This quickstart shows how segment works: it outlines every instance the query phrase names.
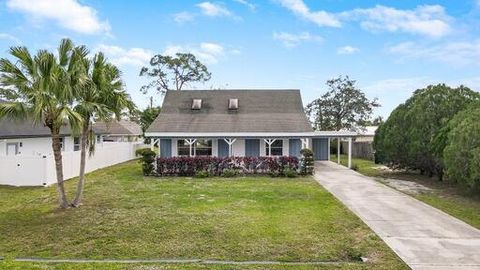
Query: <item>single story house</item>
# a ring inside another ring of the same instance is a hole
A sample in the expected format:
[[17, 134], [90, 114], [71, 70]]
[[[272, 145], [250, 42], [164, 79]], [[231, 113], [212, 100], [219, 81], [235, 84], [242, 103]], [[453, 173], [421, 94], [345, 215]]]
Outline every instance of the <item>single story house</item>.
[[[40, 123], [36, 124], [32, 121], [17, 121], [4, 118], [0, 122], [0, 185], [29, 186], [46, 186], [56, 182], [51, 135], [49, 129]], [[138, 141], [139, 136], [143, 136], [141, 129], [137, 124], [126, 121], [119, 121], [122, 123], [95, 123], [94, 128], [96, 136], [96, 142], [95, 153], [87, 158], [86, 172], [124, 162], [135, 158], [135, 150], [143, 146], [143, 143]], [[65, 125], [60, 131], [65, 180], [79, 175], [80, 159], [80, 138], [71, 134], [69, 127]], [[108, 141], [111, 135], [114, 138], [124, 138], [126, 139]], [[120, 129], [116, 126], [127, 126], [130, 128]], [[133, 128], [136, 124], [137, 128]]]
[[[330, 138], [344, 138], [348, 140], [350, 147], [353, 138], [357, 133], [346, 131], [314, 131], [311, 126], [305, 114], [299, 90], [183, 90], [179, 91], [166, 91], [161, 112], [145, 133], [146, 137], [152, 138], [152, 144], [159, 142], [159, 153], [160, 157], [187, 156], [299, 156], [301, 148], [309, 148], [313, 150], [315, 160], [330, 160]], [[349, 155], [349, 166], [352, 159]]]
[[140, 140], [143, 136], [143, 132], [140, 125], [132, 121], [121, 119], [120, 121], [102, 122], [98, 122], [94, 123], [93, 128], [94, 133], [98, 135], [97, 140], [100, 140], [100, 136], [102, 141], [109, 142], [135, 142]]

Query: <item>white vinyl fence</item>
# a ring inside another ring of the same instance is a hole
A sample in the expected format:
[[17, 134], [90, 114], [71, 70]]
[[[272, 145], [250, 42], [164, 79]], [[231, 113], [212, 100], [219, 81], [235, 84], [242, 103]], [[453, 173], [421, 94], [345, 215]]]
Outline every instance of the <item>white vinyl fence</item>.
[[[53, 155], [37, 156], [16, 155], [14, 156], [0, 156], [0, 185], [27, 186], [47, 186], [56, 183], [56, 173]], [[87, 152], [86, 173], [130, 160], [135, 159], [135, 150], [140, 148], [149, 147], [139, 142], [106, 142], [96, 145], [95, 153], [90, 157]], [[79, 175], [80, 157], [80, 151], [62, 152], [63, 160], [63, 165], [64, 179], [69, 179]]]

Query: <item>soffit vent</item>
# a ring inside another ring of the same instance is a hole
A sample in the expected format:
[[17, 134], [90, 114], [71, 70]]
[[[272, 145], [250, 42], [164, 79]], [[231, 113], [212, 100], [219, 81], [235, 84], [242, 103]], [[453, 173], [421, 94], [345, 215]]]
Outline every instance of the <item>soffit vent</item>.
[[191, 109], [194, 110], [200, 110], [201, 108], [202, 103], [202, 99], [193, 99], [192, 105]]
[[229, 103], [228, 108], [230, 110], [237, 110], [238, 108], [238, 99], [229, 99]]

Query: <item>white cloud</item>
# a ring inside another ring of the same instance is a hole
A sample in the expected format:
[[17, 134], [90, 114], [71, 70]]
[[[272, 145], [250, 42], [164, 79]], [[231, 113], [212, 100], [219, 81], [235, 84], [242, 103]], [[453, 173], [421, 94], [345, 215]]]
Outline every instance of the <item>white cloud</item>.
[[236, 2], [246, 6], [252, 11], [255, 11], [256, 10], [256, 6], [255, 5], [251, 3], [246, 0], [233, 0]]
[[436, 44], [423, 44], [412, 42], [405, 42], [389, 47], [388, 52], [393, 54], [397, 54], [409, 58], [425, 59], [438, 62], [443, 62], [457, 66], [474, 65], [480, 64], [480, 39], [472, 41], [455, 41]]
[[296, 15], [302, 18], [312, 22], [319, 26], [340, 27], [341, 23], [334, 14], [329, 13], [325, 11], [311, 11], [302, 0], [278, 0], [280, 4], [291, 11]]
[[164, 54], [173, 56], [177, 53], [191, 53], [195, 55], [199, 60], [205, 64], [215, 64], [217, 63], [228, 54], [237, 54], [240, 52], [237, 50], [226, 50], [222, 45], [215, 43], [208, 42], [204, 42], [196, 46], [191, 46], [171, 45], [166, 48], [163, 53]]
[[6, 4], [9, 9], [21, 12], [37, 20], [53, 20], [62, 27], [68, 29], [81, 33], [87, 34], [108, 33], [110, 29], [109, 22], [99, 20], [96, 10], [88, 6], [80, 4], [77, 0], [37, 0], [33, 1], [29, 0], [8, 0]]
[[331, 13], [323, 10], [317, 11], [311, 11], [303, 0], [276, 0], [283, 6], [291, 11], [296, 15], [320, 26], [341, 27], [343, 22], [350, 21], [359, 22], [362, 28], [368, 31], [377, 32], [381, 31], [394, 32], [401, 32], [413, 34], [418, 34], [431, 37], [441, 37], [449, 34], [452, 30], [450, 23], [454, 20], [446, 12], [444, 7], [439, 5], [420, 5], [413, 9], [400, 9], [379, 5], [371, 8], [359, 9], [355, 9], [337, 13]]
[[359, 51], [359, 49], [355, 47], [350, 46], [346, 45], [348, 46], [339, 47], [337, 50], [337, 53], [340, 54], [353, 54]]
[[444, 8], [439, 5], [426, 5], [418, 6], [414, 9], [408, 10], [402, 10], [384, 6], [378, 5], [373, 8], [363, 9], [355, 9], [351, 11], [345, 11], [339, 15], [345, 20], [354, 20], [359, 21], [362, 27], [369, 31], [403, 32], [428, 36], [433, 37], [441, 37], [446, 35], [452, 31], [449, 23], [452, 19], [446, 13]]
[[22, 43], [21, 42], [19, 39], [12, 35], [5, 33], [0, 33], [0, 40], [9, 40], [14, 42], [18, 44]]
[[322, 38], [318, 36], [312, 35], [308, 32], [303, 32], [298, 34], [294, 34], [283, 32], [278, 32], [280, 33], [275, 32], [274, 34], [273, 32], [273, 38], [282, 42], [285, 47], [291, 48], [296, 46], [305, 41], [316, 41], [318, 42], [322, 41]]
[[176, 22], [181, 24], [184, 23], [189, 22], [194, 20], [195, 16], [194, 14], [187, 12], [180, 12], [173, 15], [174, 19]]
[[112, 63], [119, 66], [131, 65], [134, 66], [142, 66], [148, 63], [153, 55], [153, 52], [149, 50], [141, 48], [133, 48], [127, 49], [117, 46], [102, 44], [100, 44], [95, 51], [99, 51], [103, 52]]
[[232, 14], [228, 9], [224, 7], [219, 4], [212, 3], [213, 2], [208, 2], [203, 2], [196, 5], [198, 7], [199, 7], [204, 15], [212, 17], [223, 17], [221, 16], [227, 17], [232, 16]]

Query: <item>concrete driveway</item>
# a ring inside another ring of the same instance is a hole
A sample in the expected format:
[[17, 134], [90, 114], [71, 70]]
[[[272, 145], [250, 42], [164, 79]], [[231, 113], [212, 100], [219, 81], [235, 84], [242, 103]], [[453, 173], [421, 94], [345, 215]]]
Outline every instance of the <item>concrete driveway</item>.
[[345, 167], [326, 161], [328, 162], [315, 162], [315, 179], [365, 222], [404, 261], [413, 269], [441, 270], [446, 269], [480, 269], [480, 231], [465, 223], [441, 211], [400, 192], [386, 186]]

